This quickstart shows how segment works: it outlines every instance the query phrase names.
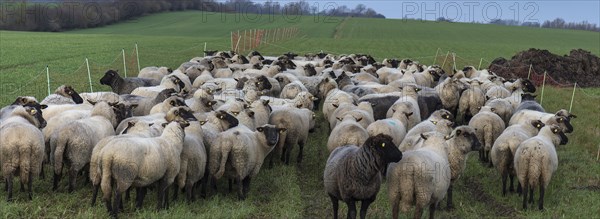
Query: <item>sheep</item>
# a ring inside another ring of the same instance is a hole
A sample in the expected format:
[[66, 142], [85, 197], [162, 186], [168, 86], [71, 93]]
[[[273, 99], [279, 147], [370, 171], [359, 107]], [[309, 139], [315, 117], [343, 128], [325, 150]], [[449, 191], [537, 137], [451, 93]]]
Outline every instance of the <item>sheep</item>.
[[80, 93], [79, 95], [85, 100], [84, 104], [90, 103], [86, 101], [99, 102], [103, 101], [106, 102], [119, 102], [123, 99], [119, 95], [119, 94], [112, 92], [94, 92], [92, 93]]
[[397, 148], [392, 141], [392, 137], [382, 134], [368, 138], [363, 145], [348, 145], [343, 147], [339, 147], [330, 154], [325, 167], [323, 178], [325, 190], [330, 198], [333, 206], [333, 217], [338, 219], [338, 201], [341, 200], [347, 204], [348, 208], [347, 218], [356, 218], [356, 201], [361, 201], [360, 217], [365, 218], [369, 205], [374, 202], [379, 191], [382, 181], [382, 176], [380, 173], [387, 167], [389, 163], [401, 161], [403, 154]]
[[2, 122], [5, 118], [9, 117], [14, 110], [20, 106], [25, 106], [40, 107], [41, 109], [45, 109], [49, 106], [45, 105], [40, 105], [36, 98], [35, 97], [27, 96], [20, 96], [16, 98], [16, 99], [11, 105], [4, 107], [0, 110], [0, 122]]
[[[136, 207], [140, 208], [146, 192], [145, 187], [156, 182], [158, 187], [157, 190], [158, 195], [157, 208], [160, 209], [168, 206], [168, 187], [172, 184], [180, 169], [180, 156], [183, 149], [183, 144], [185, 136], [184, 128], [190, 125], [185, 121], [181, 123], [172, 122], [167, 125], [160, 137], [148, 138], [133, 137], [116, 139], [112, 142], [102, 149], [101, 168], [102, 173], [101, 186], [103, 194], [103, 199], [108, 211], [116, 218], [121, 204], [121, 194], [132, 186], [139, 187]], [[113, 205], [111, 205], [111, 198], [114, 188], [115, 194]]]
[[111, 104], [104, 102], [98, 102], [91, 111], [91, 117], [70, 122], [57, 129], [52, 135], [49, 141], [51, 149], [51, 160], [54, 165], [54, 177], [53, 190], [57, 190], [59, 181], [62, 174], [63, 164], [68, 165], [69, 181], [69, 192], [73, 191], [75, 187], [77, 173], [81, 170], [89, 163], [94, 146], [102, 139], [109, 136], [115, 135], [114, 127], [116, 127], [118, 123], [115, 104]]
[[108, 70], [105, 74], [100, 80], [100, 84], [110, 86], [113, 92], [119, 94], [130, 94], [134, 90], [139, 87], [145, 87], [156, 86], [160, 83], [158, 80], [142, 78], [133, 78], [129, 77], [127, 78], [123, 78], [119, 75], [117, 71], [113, 70]]
[[160, 83], [160, 85], [148, 87], [141, 87], [135, 88], [132, 92], [131, 90], [131, 94], [140, 96], [153, 98], [157, 96], [162, 90], [173, 88], [177, 92], [184, 92], [186, 88], [186, 85], [185, 83], [179, 76], [175, 75], [169, 75], [165, 77], [164, 77]]
[[97, 195], [100, 187], [102, 174], [100, 166], [101, 165], [100, 160], [102, 156], [100, 152], [105, 147], [113, 140], [117, 138], [138, 137], [145, 137], [147, 138], [160, 136], [164, 128], [160, 125], [156, 125], [153, 123], [148, 123], [144, 121], [130, 121], [127, 128], [119, 135], [106, 137], [101, 140], [94, 146], [90, 160], [89, 175], [91, 183], [93, 187], [93, 192], [91, 205], [94, 206], [96, 201]]
[[561, 128], [556, 125], [550, 125], [542, 128], [538, 135], [521, 143], [515, 153], [514, 164], [516, 174], [520, 183], [523, 187], [523, 209], [527, 209], [527, 195], [529, 191], [529, 203], [533, 203], [533, 192], [536, 187], [540, 187], [538, 206], [539, 210], [543, 210], [543, 202], [545, 190], [548, 186], [551, 179], [552, 175], [556, 170], [558, 166], [558, 160], [556, 150], [556, 145], [564, 145], [568, 143], [568, 138], [563, 132]]
[[395, 145], [400, 145], [404, 139], [407, 133], [407, 126], [409, 117], [413, 115], [413, 109], [409, 102], [405, 102], [402, 104], [396, 105], [396, 107], [393, 111], [392, 117], [387, 119], [378, 120], [372, 123], [367, 127], [367, 131], [370, 137], [374, 136], [378, 134], [385, 134], [391, 136]]
[[424, 121], [414, 128], [409, 131], [405, 136], [402, 142], [399, 146], [399, 149], [404, 152], [417, 149], [423, 146], [423, 142], [420, 134], [432, 131], [446, 135], [450, 134], [452, 131], [452, 127], [454, 123], [448, 120], [443, 119], [435, 122], [435, 120]]
[[469, 120], [475, 115], [479, 112], [479, 108], [485, 105], [485, 95], [482, 90], [481, 87], [482, 82], [476, 80], [472, 80], [470, 84], [470, 88], [464, 91], [461, 96], [459, 100], [458, 111], [456, 115], [458, 124], [468, 124]]
[[408, 151], [403, 153], [403, 159], [399, 162], [388, 165], [387, 175], [388, 185], [388, 197], [392, 207], [392, 218], [397, 219], [399, 207], [402, 212], [407, 212], [411, 205], [415, 205], [414, 218], [421, 218], [424, 207], [429, 206], [430, 218], [434, 218], [434, 214], [438, 203], [442, 201], [446, 194], [451, 184], [451, 171], [448, 159], [448, 146], [447, 139], [443, 134], [435, 132], [420, 134], [424, 140], [423, 147], [413, 151]]
[[523, 93], [525, 94], [521, 94], [522, 99], [521, 102], [515, 110], [515, 113], [525, 109], [532, 110], [540, 112], [546, 112], [542, 106], [537, 102], [535, 100], [536, 95], [534, 95], [527, 93]]
[[496, 140], [502, 133], [506, 127], [503, 120], [498, 115], [494, 113], [496, 109], [488, 106], [480, 107], [480, 110], [471, 120], [468, 125], [475, 129], [477, 138], [481, 142], [483, 146], [479, 153], [479, 160], [483, 162], [489, 162], [489, 167], [492, 167], [492, 162], [489, 156], [493, 145]]
[[251, 179], [257, 176], [266, 156], [271, 152], [279, 140], [280, 134], [286, 132], [286, 128], [278, 128], [273, 125], [268, 124], [257, 128], [255, 132], [244, 126], [239, 126], [228, 130], [219, 134], [217, 138], [217, 148], [220, 148], [222, 157], [220, 166], [218, 172], [214, 175], [217, 180], [226, 173], [229, 178], [233, 178], [238, 183], [238, 198], [243, 201], [247, 196]]
[[175, 89], [171, 88], [170, 89], [166, 89], [160, 92], [157, 96], [153, 98], [149, 97], [144, 97], [135, 95], [127, 94], [120, 96], [123, 102], [128, 102], [132, 104], [137, 104], [137, 107], [133, 109], [133, 116], [142, 116], [150, 114], [151, 109], [156, 105], [163, 102], [168, 98], [172, 96], [172, 94], [176, 93]]
[[61, 85], [55, 90], [54, 94], [52, 94], [44, 98], [40, 104], [50, 105], [51, 104], [57, 105], [62, 104], [79, 104], [83, 103], [83, 99], [82, 98], [71, 86], [65, 85]]
[[185, 100], [183, 98], [176, 96], [173, 96], [166, 98], [163, 102], [158, 104], [151, 108], [150, 113], [150, 114], [161, 113], [165, 113], [169, 111], [172, 107], [182, 106], [186, 106]]
[[428, 87], [432, 87], [437, 84], [437, 83], [440, 79], [441, 76], [445, 74], [445, 72], [443, 69], [436, 65], [432, 66], [428, 67], [430, 68], [425, 69], [425, 71], [417, 73], [414, 73], [413, 76], [417, 85]]
[[413, 85], [407, 85], [402, 88], [402, 94], [398, 100], [392, 106], [387, 112], [386, 115], [387, 118], [391, 117], [393, 113], [392, 110], [394, 107], [394, 105], [399, 104], [403, 102], [410, 102], [413, 108], [413, 115], [409, 118], [408, 129], [411, 129], [418, 124], [421, 120], [420, 109], [419, 110], [418, 100], [418, 96], [417, 92], [421, 90], [421, 89]]
[[192, 86], [191, 79], [185, 74], [182, 71], [176, 70], [170, 74], [163, 78], [164, 79], [160, 82], [161, 86], [163, 83], [167, 83], [164, 81], [169, 81], [168, 77], [174, 77], [179, 79], [180, 81], [181, 82], [176, 82], [180, 84], [180, 86], [181, 92], [190, 93], [191, 93]]
[[342, 146], [351, 144], [356, 145], [362, 145], [369, 136], [367, 130], [358, 123], [364, 118], [356, 118], [352, 115], [348, 114], [341, 118], [340, 117], [336, 118], [340, 121], [336, 126], [331, 132], [328, 138], [327, 147], [330, 153], [336, 148]]
[[497, 109], [493, 112], [495, 113], [504, 121], [505, 125], [505, 127], [509, 127], [509, 122], [513, 114], [513, 108], [511, 104], [511, 103], [504, 99], [491, 99], [486, 102], [485, 106], [488, 106]]
[[269, 105], [274, 109], [278, 108], [279, 107], [291, 107], [302, 108], [313, 109], [314, 107], [314, 101], [319, 99], [307, 92], [300, 92], [295, 98], [291, 100], [289, 99], [283, 99], [271, 97], [263, 96], [261, 96], [260, 100], [269, 100]]
[[129, 122], [144, 121], [150, 123], [160, 124], [168, 122], [166, 118], [169, 117], [180, 117], [185, 119], [189, 119], [195, 116], [193, 114], [191, 111], [178, 111], [179, 107], [172, 107], [170, 110], [164, 113], [158, 113], [152, 114], [145, 116], [139, 116], [123, 119], [115, 129], [115, 133], [122, 133], [128, 126]]
[[333, 113], [330, 118], [328, 118], [330, 130], [332, 130], [339, 122], [336, 118], [342, 118], [348, 114], [352, 115], [356, 118], [365, 118], [359, 122], [362, 127], [366, 129], [369, 125], [375, 121], [373, 117], [373, 111], [370, 102], [360, 102], [357, 107], [354, 104], [344, 103], [338, 107], [335, 103], [333, 106], [337, 107]]
[[137, 77], [140, 78], [152, 79], [158, 81], [162, 80], [162, 78], [170, 73], [172, 73], [172, 69], [165, 67], [160, 67], [150, 66], [152, 67], [148, 67], [142, 68]]
[[308, 92], [307, 88], [300, 82], [298, 81], [291, 81], [293, 82], [289, 83], [282, 88], [281, 92], [279, 97], [281, 98], [288, 99], [292, 99], [298, 95], [298, 93], [303, 92]]
[[191, 120], [193, 121], [189, 121], [190, 126], [185, 129], [185, 138], [183, 144], [184, 145], [181, 154], [180, 170], [176, 178], [177, 186], [174, 192], [174, 200], [177, 196], [177, 188], [181, 189], [185, 188], [185, 191], [188, 204], [194, 200], [193, 186], [201, 180], [205, 174], [207, 162], [208, 161], [205, 146], [202, 137], [202, 125], [205, 121], [200, 122]]
[[90, 111], [93, 107], [93, 106], [89, 104], [63, 104], [61, 105], [51, 105], [46, 107], [43, 111], [43, 115], [45, 120], [49, 120], [54, 117], [58, 115], [60, 115], [67, 111], [72, 110], [85, 110]]
[[538, 119], [542, 121], [545, 125], [555, 124], [559, 125], [565, 133], [572, 133], [574, 129], [570, 122], [571, 119], [577, 117], [576, 115], [569, 113], [566, 109], [561, 109], [554, 114], [550, 113], [546, 113], [532, 110], [522, 110], [514, 114], [509, 121], [509, 125], [519, 124], [527, 121], [531, 119]]
[[358, 102], [367, 102], [371, 103], [373, 111], [374, 120], [379, 120], [387, 118], [387, 112], [394, 103], [399, 99], [399, 95], [383, 94], [384, 95], [379, 94], [375, 94], [373, 95], [366, 95], [358, 99]]
[[46, 123], [42, 115], [41, 107], [27, 106], [17, 106], [0, 125], [0, 160], [2, 175], [6, 184], [7, 202], [12, 201], [13, 187], [13, 176], [18, 174], [22, 189], [27, 183], [28, 198], [32, 201], [32, 185], [33, 177], [40, 175], [44, 154], [44, 148], [43, 135], [40, 129], [45, 127]]
[[310, 109], [299, 109], [292, 108], [273, 111], [270, 115], [268, 123], [274, 125], [278, 128], [285, 128], [287, 132], [280, 134], [280, 139], [275, 149], [276, 153], [271, 155], [270, 166], [273, 166], [273, 157], [277, 154], [281, 154], [281, 160], [287, 165], [289, 165], [291, 151], [296, 144], [298, 144], [299, 148], [297, 159], [298, 165], [302, 162], [304, 146], [308, 139], [308, 133], [314, 131], [316, 116]]
[[459, 126], [450, 134], [449, 138], [446, 142], [448, 143], [448, 161], [450, 166], [451, 176], [451, 180], [450, 185], [447, 192], [447, 209], [453, 209], [452, 196], [453, 184], [458, 180], [464, 170], [466, 166], [467, 154], [472, 151], [476, 151], [480, 150], [481, 144], [477, 138], [475, 134], [475, 130], [468, 126]]
[[455, 78], [448, 78], [444, 80], [434, 88], [437, 92], [445, 109], [449, 111], [454, 115], [456, 115], [461, 95], [462, 92], [466, 89], [467, 85], [462, 82], [462, 81]]
[[250, 105], [250, 107], [254, 113], [254, 118], [256, 127], [257, 126], [261, 126], [265, 125], [269, 123], [270, 114], [271, 114], [273, 110], [271, 106], [269, 104], [270, 100], [254, 100]]
[[540, 120], [532, 120], [521, 124], [517, 124], [507, 127], [497, 139], [494, 143], [490, 154], [493, 165], [499, 172], [502, 178], [502, 195], [506, 196], [506, 188], [507, 178], [510, 177], [509, 191], [514, 191], [513, 186], [513, 181], [515, 174], [513, 164], [513, 160], [516, 150], [520, 143], [538, 134], [539, 130], [546, 125]]

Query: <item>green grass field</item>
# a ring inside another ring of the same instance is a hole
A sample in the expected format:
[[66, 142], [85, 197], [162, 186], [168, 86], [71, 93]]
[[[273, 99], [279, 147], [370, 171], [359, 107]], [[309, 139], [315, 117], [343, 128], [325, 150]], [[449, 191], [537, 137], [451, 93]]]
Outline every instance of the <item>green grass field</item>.
[[[64, 83], [74, 84], [80, 90], [89, 91], [84, 58], [89, 58], [93, 77], [94, 91], [110, 89], [106, 86], [100, 86], [97, 81], [108, 68], [122, 69], [121, 49], [125, 48], [128, 59], [132, 57], [134, 43], [138, 43], [141, 66], [160, 65], [175, 68], [192, 57], [201, 56], [205, 41], [210, 49], [226, 50], [230, 48], [229, 31], [258, 28], [298, 27], [301, 32], [297, 38], [258, 48], [264, 54], [275, 55], [290, 51], [300, 53], [324, 51], [335, 53], [370, 53], [379, 60], [386, 57], [413, 58], [427, 65], [435, 60], [439, 65], [447, 50], [457, 53], [457, 66], [468, 64], [477, 65], [481, 57], [489, 62], [497, 57], [510, 57], [519, 51], [534, 48], [547, 49], [554, 53], [565, 54], [575, 48], [582, 48], [600, 55], [600, 33], [592, 32], [469, 24], [352, 18], [328, 18], [302, 17], [292, 22], [279, 16], [272, 17], [262, 16], [254, 22], [243, 18], [238, 22], [232, 14], [215, 14], [207, 14], [204, 22], [202, 12], [175, 12], [152, 15], [132, 21], [100, 28], [72, 31], [61, 33], [41, 33], [0, 31], [0, 105], [7, 105], [18, 95], [33, 95], [41, 99], [47, 94], [45, 67], [49, 64], [52, 88]], [[600, 99], [586, 95], [600, 96], [600, 89], [591, 88], [577, 91], [572, 111], [580, 117], [574, 120], [575, 130], [568, 145], [558, 147], [559, 167], [546, 193], [545, 211], [522, 211], [518, 195], [501, 196], [500, 175], [494, 170], [483, 167], [477, 162], [476, 155], [471, 154], [465, 173], [455, 186], [454, 201], [456, 207], [455, 211], [440, 211], [438, 216], [443, 218], [454, 217], [463, 218], [484, 217], [587, 218], [600, 216], [600, 164], [596, 159], [600, 135]], [[188, 206], [181, 197], [167, 210], [155, 212], [155, 194], [149, 191], [142, 211], [133, 210], [133, 201], [127, 202], [122, 217], [149, 218], [321, 218], [331, 215], [331, 205], [322, 185], [322, 174], [328, 154], [325, 145], [328, 137], [324, 127], [311, 136], [305, 152], [304, 163], [300, 166], [276, 166], [272, 169], [264, 168], [252, 183], [249, 198], [241, 203], [235, 195], [226, 193], [226, 182], [221, 183], [219, 193], [208, 199], [201, 199]], [[57, 217], [98, 218], [108, 216], [102, 203], [90, 208], [91, 189], [81, 175], [76, 193], [68, 194], [64, 177], [58, 192], [51, 192], [51, 179], [34, 181], [34, 199], [29, 203], [24, 193], [16, 191], [16, 202], [10, 203], [5, 202], [6, 192], [0, 189], [0, 218], [40, 218]], [[544, 105], [549, 112], [569, 107], [571, 88], [558, 88], [546, 87]], [[376, 202], [370, 207], [368, 216], [374, 218], [390, 218], [391, 212], [384, 183]], [[131, 76], [138, 73], [133, 60], [128, 60], [128, 72]], [[341, 216], [345, 216], [346, 206], [342, 203]], [[319, 112], [319, 123], [325, 122]], [[434, 57], [439, 47], [440, 55]], [[52, 176], [48, 169], [45, 176]]]

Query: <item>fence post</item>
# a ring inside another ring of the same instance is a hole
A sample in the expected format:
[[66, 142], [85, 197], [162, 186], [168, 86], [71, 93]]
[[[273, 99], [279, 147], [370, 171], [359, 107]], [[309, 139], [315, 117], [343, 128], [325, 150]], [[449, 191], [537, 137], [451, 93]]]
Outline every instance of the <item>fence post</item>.
[[453, 70], [456, 70], [456, 58], [455, 60], [456, 56], [454, 52], [452, 53], [453, 63]]
[[238, 38], [235, 48], [234, 52], [235, 50], [238, 54], [239, 53], [239, 49], [238, 51], [239, 48], [239, 44], [241, 39], [241, 36], [240, 38], [238, 34]]
[[440, 49], [441, 48], [437, 48], [433, 63], [432, 62], [432, 66], [433, 64], [434, 66], [437, 59], [438, 53]]
[[90, 92], [94, 93], [93, 92], [93, 87], [91, 78], [91, 74], [89, 64], [88, 58], [86, 57], [85, 59], [87, 68], [88, 78], [89, 83], [90, 87]]
[[447, 60], [447, 58], [450, 52], [448, 51], [446, 56], [445, 57], [445, 58], [441, 67], [442, 68], [444, 68], [445, 64]]
[[[135, 45], [136, 53], [137, 64], [138, 70], [138, 75], [141, 71], [139, 59], [139, 54], [138, 45], [136, 41]], [[87, 61], [87, 58], [86, 59]]]
[[122, 52], [123, 59], [124, 73], [124, 77], [127, 77], [126, 60], [125, 57], [125, 52], [123, 47]]
[[47, 80], [47, 82], [48, 96], [51, 95], [50, 83], [49, 71], [49, 67], [47, 64], [46, 68]]
[[482, 63], [483, 59], [482, 57], [480, 60], [480, 62], [478, 68], [479, 71], [481, 68]]
[[203, 49], [204, 58], [206, 56], [206, 52], [205, 52], [207, 49], [207, 42], [205, 42], [204, 45], [204, 51]]
[[569, 113], [571, 113], [572, 108], [574, 99], [575, 91], [577, 86], [577, 82], [575, 82], [573, 89], [572, 96], [569, 109]]
[[543, 103], [544, 94], [545, 84], [547, 72], [545, 71], [544, 73], [543, 82], [541, 94], [540, 105], [544, 104]]
[[529, 71], [528, 70], [528, 75], [527, 79], [530, 79], [530, 75], [532, 70], [532, 64], [530, 64]]

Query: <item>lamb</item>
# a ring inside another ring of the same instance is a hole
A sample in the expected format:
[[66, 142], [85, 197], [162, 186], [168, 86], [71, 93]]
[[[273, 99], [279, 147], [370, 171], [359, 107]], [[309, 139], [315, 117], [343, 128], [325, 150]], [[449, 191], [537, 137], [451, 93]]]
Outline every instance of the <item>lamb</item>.
[[400, 161], [403, 155], [393, 143], [391, 137], [383, 134], [380, 134], [376, 136], [370, 137], [361, 145], [349, 145], [338, 148], [331, 153], [327, 161], [323, 176], [325, 189], [331, 200], [333, 207], [333, 214], [334, 218], [338, 218], [338, 201], [341, 200], [347, 204], [348, 208], [347, 218], [356, 218], [356, 201], [361, 201], [360, 217], [365, 218], [369, 205], [374, 202], [381, 186], [382, 178], [381, 172], [391, 163]]
[[480, 110], [471, 120], [469, 123], [469, 126], [475, 129], [477, 138], [481, 142], [483, 146], [479, 153], [479, 160], [483, 162], [489, 162], [489, 167], [492, 167], [492, 162], [489, 156], [493, 145], [497, 138], [501, 135], [505, 128], [505, 125], [502, 119], [498, 115], [494, 113], [496, 109], [488, 106], [483, 106]]
[[[146, 192], [145, 187], [153, 183], [157, 182], [157, 191], [158, 195], [157, 208], [160, 209], [168, 206], [168, 187], [172, 184], [180, 169], [180, 156], [183, 149], [183, 144], [185, 136], [184, 128], [190, 125], [185, 121], [181, 123], [172, 122], [167, 125], [160, 137], [148, 138], [133, 137], [116, 139], [102, 150], [101, 167], [102, 174], [101, 187], [103, 194], [103, 200], [108, 210], [114, 218], [117, 216], [121, 200], [121, 194], [132, 186], [139, 188], [137, 198], [136, 208], [140, 208]], [[114, 206], [111, 204], [111, 197], [115, 189]]]
[[336, 148], [341, 146], [348, 145], [362, 145], [366, 140], [369, 136], [367, 131], [358, 123], [364, 118], [356, 118], [352, 115], [349, 114], [342, 118], [337, 118], [340, 122], [336, 126], [331, 132], [328, 139], [327, 147], [330, 153]]
[[217, 148], [221, 149], [222, 158], [219, 170], [215, 175], [216, 180], [224, 175], [226, 172], [228, 177], [235, 179], [238, 185], [238, 198], [243, 201], [247, 196], [251, 179], [257, 176], [266, 156], [271, 152], [279, 140], [280, 134], [286, 132], [286, 128], [278, 128], [273, 125], [268, 124], [257, 128], [255, 132], [244, 126], [239, 126], [221, 133], [217, 136]]
[[434, 218], [436, 207], [444, 198], [451, 184], [451, 171], [448, 159], [448, 145], [447, 140], [442, 133], [430, 132], [420, 135], [424, 140], [423, 147], [413, 151], [408, 151], [403, 153], [403, 159], [399, 162], [388, 165], [387, 175], [388, 185], [388, 194], [392, 209], [392, 218], [397, 219], [399, 207], [402, 212], [407, 212], [411, 205], [415, 205], [414, 218], [421, 218], [424, 207], [429, 206], [430, 218]]
[[459, 126], [451, 133], [449, 137], [450, 139], [446, 141], [448, 144], [448, 161], [450, 166], [451, 176], [451, 180], [450, 185], [447, 192], [447, 209], [453, 209], [452, 196], [453, 184], [458, 180], [464, 170], [466, 166], [467, 154], [472, 151], [477, 151], [481, 149], [481, 144], [477, 138], [475, 134], [475, 130], [468, 126]]
[[158, 67], [152, 66], [150, 67], [146, 67], [144, 68], [139, 72], [137, 77], [140, 78], [152, 79], [157, 81], [161, 81], [163, 77], [167, 75], [173, 71], [169, 68], [165, 67]]
[[137, 104], [137, 107], [132, 110], [133, 116], [144, 116], [150, 114], [151, 109], [156, 105], [163, 102], [168, 98], [172, 96], [172, 94], [176, 93], [175, 89], [171, 88], [170, 89], [166, 89], [160, 92], [157, 96], [153, 98], [149, 97], [144, 97], [135, 95], [127, 94], [120, 96], [123, 102], [127, 102], [133, 104]]
[[379, 134], [385, 134], [391, 136], [393, 140], [394, 145], [400, 145], [406, 135], [407, 130], [407, 126], [409, 117], [413, 115], [413, 109], [410, 102], [403, 102], [402, 104], [398, 104], [394, 110], [393, 108], [393, 114], [391, 118], [386, 119], [378, 120], [370, 124], [366, 129], [368, 133], [371, 137], [375, 136]]
[[185, 100], [183, 98], [176, 96], [172, 96], [168, 98], [167, 98], [161, 103], [158, 104], [151, 108], [150, 113], [150, 114], [161, 113], [165, 113], [169, 111], [172, 107], [182, 106], [186, 106]]
[[117, 71], [113, 70], [109, 70], [105, 73], [104, 77], [99, 80], [102, 85], [107, 85], [111, 87], [113, 92], [119, 94], [130, 94], [134, 90], [139, 87], [143, 87], [156, 86], [160, 83], [158, 80], [142, 78], [133, 78], [129, 77], [127, 78], [123, 78], [119, 75]]
[[519, 144], [528, 139], [534, 137], [545, 124], [540, 120], [531, 120], [525, 123], [513, 125], [506, 128], [502, 134], [498, 137], [494, 143], [490, 154], [492, 162], [502, 177], [502, 195], [506, 196], [506, 188], [507, 178], [510, 177], [509, 191], [514, 191], [513, 186], [513, 180], [515, 175], [513, 163], [513, 158]]
[[46, 97], [40, 104], [50, 105], [51, 104], [57, 105], [62, 104], [79, 104], [83, 103], [83, 99], [82, 98], [71, 86], [66, 85], [62, 85], [56, 89], [54, 94], [52, 94]]
[[[308, 139], [308, 133], [314, 131], [316, 116], [310, 109], [300, 109], [290, 108], [286, 109], [273, 111], [270, 115], [268, 123], [274, 125], [278, 128], [284, 128], [288, 130], [280, 135], [280, 139], [276, 147], [276, 154], [281, 154], [281, 160], [287, 165], [289, 165], [291, 151], [297, 143], [299, 147], [299, 152], [297, 158], [298, 165], [302, 162], [304, 146]], [[272, 166], [274, 154], [270, 158], [270, 166]]]
[[100, 102], [95, 105], [91, 112], [91, 117], [70, 122], [59, 128], [53, 133], [50, 139], [51, 154], [50, 158], [54, 166], [54, 179], [53, 190], [57, 190], [59, 181], [62, 175], [63, 163], [68, 165], [69, 181], [69, 192], [73, 191], [75, 187], [76, 179], [77, 174], [90, 162], [92, 151], [95, 145], [102, 139], [109, 136], [115, 135], [114, 127], [118, 125], [117, 114], [115, 104], [111, 104], [104, 102]]
[[460, 98], [458, 107], [457, 118], [457, 122], [460, 124], [467, 124], [471, 118], [479, 112], [480, 107], [485, 106], [485, 95], [482, 90], [481, 87], [482, 82], [476, 80], [472, 80], [470, 84], [470, 88], [464, 91]]
[[523, 209], [527, 209], [527, 195], [529, 191], [529, 203], [533, 203], [533, 193], [536, 187], [540, 187], [538, 206], [539, 210], [543, 210], [543, 202], [545, 190], [548, 186], [551, 179], [552, 175], [556, 170], [558, 166], [558, 160], [556, 150], [556, 145], [563, 145], [568, 143], [568, 139], [559, 126], [553, 125], [549, 125], [541, 129], [537, 136], [529, 139], [520, 144], [515, 154], [514, 165], [518, 179], [523, 188]]
[[18, 174], [22, 188], [27, 184], [28, 198], [32, 201], [32, 185], [33, 177], [40, 175], [44, 154], [44, 143], [43, 135], [40, 129], [45, 127], [46, 123], [43, 117], [40, 107], [26, 106], [17, 106], [0, 125], [0, 155], [0, 160], [2, 175], [5, 181], [7, 196], [7, 202], [12, 201], [13, 187], [13, 176]]
[[559, 125], [565, 133], [573, 133], [573, 127], [570, 122], [571, 119], [577, 117], [576, 115], [569, 113], [566, 109], [561, 109], [554, 114], [550, 113], [546, 113], [532, 110], [522, 110], [514, 114], [509, 121], [509, 125], [519, 124], [527, 121], [531, 119], [538, 119], [542, 121], [545, 125], [555, 124]]

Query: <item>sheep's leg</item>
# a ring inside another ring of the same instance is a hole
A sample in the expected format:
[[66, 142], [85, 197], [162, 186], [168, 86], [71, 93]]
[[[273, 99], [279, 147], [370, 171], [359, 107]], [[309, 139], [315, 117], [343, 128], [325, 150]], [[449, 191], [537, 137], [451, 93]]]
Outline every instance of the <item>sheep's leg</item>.
[[520, 182], [517, 182], [517, 193], [520, 195], [518, 196], [522, 195], [523, 189], [522, 188], [522, 184], [521, 186]]
[[333, 195], [329, 194], [329, 196], [333, 206], [333, 218], [336, 219], [338, 218], [338, 212], [339, 204], [339, 200], [335, 197]]
[[479, 161], [482, 162], [483, 162], [484, 158], [483, 153], [484, 153], [484, 149], [482, 147], [479, 151]]
[[6, 179], [5, 182], [5, 189], [4, 187], [5, 192], [8, 192], [8, 184], [7, 180], [9, 179]]
[[287, 152], [289, 151], [288, 145], [286, 144], [284, 144], [282, 148], [282, 150], [280, 160], [285, 163], [287, 164], [286, 161], [287, 156]]
[[530, 185], [529, 192], [529, 203], [532, 204], [534, 203], [534, 190], [535, 188], [531, 186]]
[[159, 181], [159, 182], [156, 189], [157, 189], [157, 210], [161, 210], [161, 208], [163, 207], [164, 199], [163, 201], [164, 195], [164, 188], [166, 183], [166, 179], [164, 178]]
[[28, 191], [29, 199], [31, 202], [32, 198], [32, 186], [33, 176], [31, 172], [29, 172], [28, 180], [27, 185], [28, 183]]
[[434, 215], [436, 207], [436, 203], [431, 203], [429, 207], [429, 212], [430, 216], [429, 217], [430, 219], [434, 219]]
[[244, 195], [242, 183], [242, 179], [238, 178], [235, 179], [238, 185], [238, 196], [239, 200], [245, 200], [246, 197]]
[[173, 196], [172, 201], [176, 201], [178, 197], [178, 186], [173, 186], [173, 194], [174, 192]]
[[246, 177], [246, 178], [242, 180], [242, 185], [241, 185], [243, 188], [244, 197], [247, 197], [247, 193], [248, 195], [251, 179], [251, 177], [250, 176]]
[[169, 198], [168, 200], [169, 192], [169, 185], [166, 185], [164, 189], [164, 199], [163, 197], [165, 204], [165, 209], [168, 209], [169, 207]]
[[39, 175], [40, 179], [45, 179], [44, 166], [45, 166], [44, 163], [44, 161], [41, 166], [41, 170]]
[[420, 206], [416, 206], [414, 214], [414, 217], [412, 218], [417, 219], [421, 219], [423, 212], [423, 208]]
[[347, 218], [350, 219], [355, 219], [356, 217], [356, 201], [354, 199], [350, 199], [352, 200], [346, 201], [348, 207], [348, 211]]
[[141, 209], [143, 202], [145, 196], [147, 192], [147, 188], [145, 187], [141, 187], [143, 188], [136, 188], [136, 209]]
[[189, 184], [186, 184], [185, 189], [187, 200], [188, 205], [189, 203], [190, 205], [194, 198], [193, 187], [194, 185], [190, 183], [188, 183]]
[[527, 208], [527, 197], [529, 186], [526, 184], [524, 184], [523, 187], [523, 198], [522, 205], [524, 210], [528, 209]]
[[20, 185], [20, 192], [25, 192], [24, 179], [20, 179], [19, 181]]
[[303, 157], [304, 142], [301, 142], [297, 145], [299, 145], [299, 150], [297, 158], [297, 163], [300, 164], [301, 164]]
[[228, 179], [228, 192], [231, 193], [232, 191], [233, 183], [233, 179]]
[[75, 187], [76, 180], [77, 174], [77, 170], [76, 170], [73, 168], [72, 167], [69, 171], [69, 181], [68, 192], [71, 193], [72, 193]]
[[98, 193], [100, 187], [99, 183], [98, 185], [94, 185], [93, 192], [92, 200], [91, 205], [92, 207], [95, 206], [96, 201]]
[[[502, 173], [502, 195], [505, 196], [506, 196], [506, 187], [507, 179], [508, 177], [506, 173]], [[511, 179], [511, 187], [512, 185], [512, 177]]]
[[370, 205], [375, 199], [375, 197], [371, 197], [373, 198], [366, 199], [361, 201], [361, 205], [360, 216], [361, 219], [365, 219], [368, 208]]
[[57, 190], [59, 182], [60, 181], [61, 175], [59, 174], [54, 173], [53, 182], [53, 186], [52, 190], [55, 191]]
[[510, 181], [509, 188], [509, 192], [513, 193], [514, 191], [513, 183], [514, 177], [511, 173], [509, 176]]
[[112, 214], [112, 205], [110, 197], [108, 198], [104, 198], [105, 205], [109, 214]]
[[127, 203], [130, 199], [130, 198], [131, 187], [127, 189], [125, 195], [125, 200]]
[[452, 182], [449, 186], [448, 190], [447, 191], [447, 209], [449, 210], [454, 208], [453, 206], [452, 197], [452, 193], [453, 187]]
[[12, 173], [6, 177], [6, 181], [7, 193], [8, 193], [7, 198], [7, 202], [10, 202], [14, 199], [12, 198], [13, 192], [13, 177]]
[[118, 189], [115, 190], [115, 195], [113, 203], [114, 204], [112, 208], [112, 216], [115, 218], [117, 218], [118, 210], [119, 212], [120, 205], [122, 205], [121, 196], [121, 192], [118, 191]]
[[540, 185], [539, 204], [538, 202], [539, 206], [539, 210], [544, 210], [543, 203], [544, 196], [545, 190], [544, 186], [542, 185]]

